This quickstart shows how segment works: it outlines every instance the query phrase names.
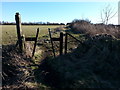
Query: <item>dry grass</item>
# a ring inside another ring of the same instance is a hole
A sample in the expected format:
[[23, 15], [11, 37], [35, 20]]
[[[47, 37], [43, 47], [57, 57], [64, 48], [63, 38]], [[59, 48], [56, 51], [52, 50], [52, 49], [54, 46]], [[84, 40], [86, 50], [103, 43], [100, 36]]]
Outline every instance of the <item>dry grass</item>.
[[[36, 63], [35, 65], [35, 61], [32, 61], [34, 60], [30, 57], [29, 56], [28, 54], [30, 54], [31, 50], [29, 53], [19, 53], [18, 49], [14, 47], [16, 46], [13, 45], [3, 45], [2, 48], [2, 88], [6, 90], [7, 89], [26, 89], [24, 90], [29, 89], [36, 89], [34, 90], [38, 89], [36, 90], [41, 89], [43, 89], [48, 88], [44, 85], [36, 82], [34, 76], [34, 69], [36, 69], [38, 67]], [[41, 53], [40, 51], [39, 55]], [[27, 49], [26, 51], [28, 51]]]
[[10, 45], [8, 46], [2, 46], [2, 78], [3, 82], [2, 85], [6, 87], [7, 86], [15, 85], [17, 86], [25, 84], [23, 82], [26, 78], [26, 77], [30, 76], [30, 72], [28, 68], [28, 65], [32, 64], [31, 59], [26, 57], [25, 54], [23, 54], [19, 53], [19, 51], [13, 47], [15, 47], [14, 45]]
[[77, 33], [81, 33], [85, 34], [89, 36], [93, 36], [97, 34], [104, 34], [102, 33], [106, 34], [109, 34], [117, 38], [120, 38], [120, 28], [119, 30], [120, 27], [119, 26], [111, 25], [97, 24], [92, 24], [88, 22], [83, 20], [80, 20], [76, 22], [72, 22], [71, 26], [70, 24], [70, 28], [71, 28], [73, 32]]
[[100, 39], [100, 40], [91, 41], [89, 40], [84, 42], [85, 46], [78, 45], [80, 46], [73, 52], [66, 55], [60, 56], [54, 59], [46, 58], [40, 66], [37, 72], [39, 72], [37, 75], [37, 80], [41, 79], [38, 77], [42, 77], [42, 80], [45, 81], [45, 84], [51, 87], [62, 88], [119, 88], [120, 82], [120, 78], [119, 76], [120, 72], [119, 68], [120, 64], [120, 41], [118, 40], [111, 40], [113, 39], [108, 40], [104, 39]]

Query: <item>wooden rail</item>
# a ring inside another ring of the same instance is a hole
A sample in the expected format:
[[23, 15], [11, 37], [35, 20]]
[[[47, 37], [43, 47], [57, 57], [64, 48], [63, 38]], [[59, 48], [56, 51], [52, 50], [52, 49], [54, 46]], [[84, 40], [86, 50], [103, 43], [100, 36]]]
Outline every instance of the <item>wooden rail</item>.
[[79, 40], [70, 34], [68, 33], [66, 33], [65, 36], [65, 54], [67, 54], [67, 50], [68, 42], [67, 43], [68, 39], [68, 35], [74, 39], [82, 45], [84, 46], [84, 44]]
[[69, 33], [65, 33], [70, 36], [81, 44], [83, 45], [83, 43], [79, 40], [70, 34]]

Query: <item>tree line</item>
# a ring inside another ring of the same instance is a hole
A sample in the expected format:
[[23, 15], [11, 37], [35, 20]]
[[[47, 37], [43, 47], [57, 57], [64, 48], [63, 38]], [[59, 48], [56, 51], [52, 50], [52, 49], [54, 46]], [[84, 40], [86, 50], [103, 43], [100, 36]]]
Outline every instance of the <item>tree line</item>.
[[[63, 23], [56, 23], [44, 22], [23, 22], [20, 24], [25, 25], [66, 25]], [[0, 20], [0, 25], [16, 25], [16, 23], [14, 22], [3, 21], [1, 22]]]

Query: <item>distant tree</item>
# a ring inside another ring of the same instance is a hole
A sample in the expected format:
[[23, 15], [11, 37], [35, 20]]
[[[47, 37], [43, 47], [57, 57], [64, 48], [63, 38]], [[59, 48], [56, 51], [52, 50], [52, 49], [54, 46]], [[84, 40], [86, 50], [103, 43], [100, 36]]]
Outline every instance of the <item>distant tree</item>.
[[47, 22], [47, 25], [51, 24], [49, 23], [51, 22]]
[[3, 24], [6, 22], [2, 21], [2, 25]]
[[72, 23], [68, 23], [65, 25], [70, 25]]
[[71, 22], [72, 24], [77, 23], [90, 23], [92, 22], [88, 19], [75, 19]]
[[66, 25], [64, 23], [60, 23], [60, 25]]
[[105, 8], [105, 10], [104, 8], [101, 12], [101, 17], [102, 23], [103, 23], [107, 25], [110, 19], [114, 17], [117, 13], [118, 12], [114, 12], [114, 9], [109, 5], [108, 4]]
[[71, 22], [74, 23], [76, 23], [82, 21], [79, 19], [75, 19]]

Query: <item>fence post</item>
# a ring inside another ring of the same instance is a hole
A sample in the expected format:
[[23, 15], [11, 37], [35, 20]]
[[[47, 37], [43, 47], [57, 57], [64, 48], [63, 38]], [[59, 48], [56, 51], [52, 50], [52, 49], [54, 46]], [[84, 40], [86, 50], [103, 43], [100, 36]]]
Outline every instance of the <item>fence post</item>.
[[63, 53], [63, 34], [64, 33], [60, 32], [60, 55], [64, 54]]
[[16, 13], [15, 17], [16, 23], [17, 35], [18, 39], [18, 43], [20, 50], [21, 53], [23, 50], [22, 37], [21, 38], [22, 34], [21, 25], [21, 21], [20, 14], [18, 13]]
[[65, 37], [65, 54], [67, 54], [67, 42], [68, 36], [66, 32]]
[[37, 40], [39, 32], [39, 28], [37, 28], [36, 38], [35, 41], [33, 50], [32, 57], [34, 56], [36, 45], [37, 44]]
[[50, 39], [52, 46], [53, 54], [55, 58], [55, 55], [56, 57], [55, 52], [52, 39], [51, 35], [50, 28], [48, 28]]

